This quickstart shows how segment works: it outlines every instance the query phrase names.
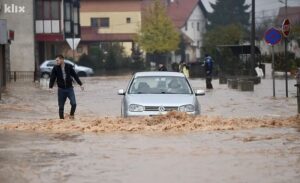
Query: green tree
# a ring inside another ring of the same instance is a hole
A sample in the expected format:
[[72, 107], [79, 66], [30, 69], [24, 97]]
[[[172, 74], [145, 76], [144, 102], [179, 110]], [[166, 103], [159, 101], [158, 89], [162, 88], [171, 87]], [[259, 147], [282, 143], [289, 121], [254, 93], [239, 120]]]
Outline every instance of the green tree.
[[123, 55], [124, 51], [122, 46], [118, 43], [113, 43], [109, 48], [107, 51], [105, 66], [106, 70], [113, 70], [118, 69], [124, 60], [124, 56]]
[[88, 54], [83, 54], [79, 59], [79, 60], [78, 64], [81, 65], [85, 66], [90, 67], [96, 70], [100, 70], [103, 69], [103, 59], [106, 57], [101, 49], [100, 50], [98, 45], [89, 45], [89, 49]]
[[237, 71], [241, 70], [241, 66], [238, 61], [238, 58], [234, 56], [231, 50], [227, 49], [223, 47], [218, 47], [221, 45], [234, 45], [239, 44], [245, 35], [245, 30], [244, 32], [240, 25], [234, 24], [233, 24], [225, 26], [221, 27], [217, 27], [206, 33], [205, 32], [203, 43], [203, 51], [206, 53], [210, 53], [216, 62], [216, 65], [220, 66], [222, 71], [226, 73], [231, 75], [238, 74]]
[[256, 37], [259, 41], [260, 40], [264, 39], [264, 35], [266, 31], [270, 28], [271, 28], [275, 21], [276, 20], [272, 17], [268, 18], [265, 18], [260, 22], [256, 25]]
[[183, 35], [181, 33], [180, 37], [180, 41], [178, 50], [175, 51], [176, 55], [180, 55], [181, 59], [181, 61], [185, 62], [186, 60], [186, 53], [185, 55], [186, 48], [186, 44], [187, 44], [184, 39]]
[[249, 24], [250, 13], [246, 11], [249, 9], [250, 5], [246, 5], [244, 0], [217, 0], [215, 4], [210, 4], [213, 10], [213, 12], [208, 14], [209, 28], [210, 29], [220, 26], [224, 26], [232, 24], [238, 24], [242, 25], [243, 28], [248, 28]]
[[155, 0], [146, 10], [143, 19], [142, 25], [140, 33], [137, 37], [137, 41], [143, 50], [144, 50], [148, 53], [158, 55], [162, 55], [171, 51], [177, 50], [180, 38], [179, 37], [179, 33], [168, 16], [167, 17], [166, 8], [161, 4], [160, 0]]
[[239, 44], [239, 43], [243, 38], [245, 35], [245, 30], [244, 32], [242, 28], [241, 30], [241, 26], [236, 24], [232, 24], [227, 26], [219, 27], [215, 28], [210, 31], [206, 32], [204, 35], [203, 46], [204, 44], [205, 51], [211, 52], [215, 49], [217, 45], [222, 45]]
[[297, 41], [300, 46], [300, 24], [298, 24], [294, 25], [291, 29], [290, 36], [289, 35], [290, 39], [298, 40]]

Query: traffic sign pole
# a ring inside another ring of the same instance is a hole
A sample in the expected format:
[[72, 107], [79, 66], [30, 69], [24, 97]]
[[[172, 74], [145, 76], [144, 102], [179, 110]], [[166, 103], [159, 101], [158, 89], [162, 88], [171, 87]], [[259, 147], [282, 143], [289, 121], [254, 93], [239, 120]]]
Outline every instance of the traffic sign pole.
[[[285, 38], [284, 37], [285, 43], [284, 41], [285, 48], [284, 46], [285, 50], [284, 52], [285, 68], [285, 73], [286, 89], [286, 97], [288, 97], [288, 78], [287, 74], [288, 70], [288, 66], [287, 51], [287, 43], [288, 45], [287, 40], [288, 42], [287, 38], [290, 32], [290, 23], [289, 19], [285, 19], [282, 24], [282, 33]], [[285, 13], [287, 13], [286, 11]], [[287, 12], [287, 9], [286, 10]]]
[[275, 76], [274, 72], [275, 68], [274, 53], [274, 47], [272, 44], [272, 72], [273, 86], [273, 97], [275, 97]]
[[274, 75], [275, 70], [275, 66], [274, 51], [274, 45], [278, 44], [281, 40], [282, 39], [282, 35], [280, 31], [275, 28], [272, 28], [268, 29], [265, 33], [265, 37], [264, 35], [266, 43], [272, 46], [272, 71], [273, 87], [273, 97], [275, 97], [275, 73]]
[[284, 55], [285, 59], [285, 75], [286, 89], [286, 97], [288, 97], [288, 75], [287, 74], [288, 70], [288, 66], [287, 51], [287, 37], [285, 37], [284, 41], [285, 39], [285, 51]]

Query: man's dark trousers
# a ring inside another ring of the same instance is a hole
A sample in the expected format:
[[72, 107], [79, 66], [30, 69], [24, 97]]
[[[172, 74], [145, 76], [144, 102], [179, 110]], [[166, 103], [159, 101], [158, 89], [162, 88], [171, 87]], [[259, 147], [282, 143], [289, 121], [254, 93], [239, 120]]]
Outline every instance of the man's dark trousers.
[[68, 88], [64, 89], [62, 88], [58, 88], [58, 99], [59, 111], [59, 115], [60, 119], [64, 119], [64, 107], [67, 97], [70, 101], [71, 107], [70, 115], [73, 116], [75, 112], [76, 108], [76, 100], [73, 88]]
[[212, 80], [212, 77], [210, 76], [206, 76], [206, 88], [209, 89], [213, 89], [212, 82], [211, 84]]

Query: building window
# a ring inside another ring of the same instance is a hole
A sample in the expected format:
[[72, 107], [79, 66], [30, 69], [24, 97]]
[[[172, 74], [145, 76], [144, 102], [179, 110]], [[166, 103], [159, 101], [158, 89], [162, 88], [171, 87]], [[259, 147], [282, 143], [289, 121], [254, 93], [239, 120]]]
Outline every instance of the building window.
[[60, 10], [59, 6], [60, 8], [60, 2], [58, 1], [51, 1], [51, 19], [55, 19], [56, 20], [60, 19], [59, 15], [61, 14], [59, 12]]
[[129, 17], [127, 17], [126, 20], [127, 23], [131, 23], [131, 18]]
[[71, 38], [75, 36], [76, 38], [80, 37], [80, 32], [79, 15], [79, 11], [80, 5], [79, 0], [64, 0], [64, 22], [65, 38]]
[[197, 26], [197, 30], [200, 31], [200, 23], [198, 21]]
[[109, 18], [91, 18], [91, 26], [93, 27], [97, 27], [108, 28], [109, 26]]
[[100, 18], [100, 27], [107, 27], [108, 29], [109, 25], [109, 18]]
[[60, 18], [60, 1], [58, 0], [47, 0], [41, 1], [43, 0], [38, 0], [36, 4], [37, 8], [36, 9], [36, 20], [59, 20]]
[[188, 28], [188, 25], [186, 21], [185, 25], [185, 29], [187, 32]]

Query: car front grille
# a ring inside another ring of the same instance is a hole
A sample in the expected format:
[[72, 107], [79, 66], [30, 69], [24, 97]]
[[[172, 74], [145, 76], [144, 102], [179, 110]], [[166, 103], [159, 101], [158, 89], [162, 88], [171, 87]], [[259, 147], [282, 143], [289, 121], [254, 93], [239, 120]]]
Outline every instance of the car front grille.
[[145, 106], [145, 111], [161, 111], [160, 108], [162, 107], [165, 109], [162, 111], [178, 111], [178, 107], [174, 106]]

